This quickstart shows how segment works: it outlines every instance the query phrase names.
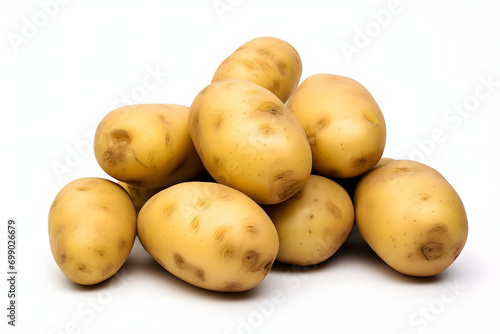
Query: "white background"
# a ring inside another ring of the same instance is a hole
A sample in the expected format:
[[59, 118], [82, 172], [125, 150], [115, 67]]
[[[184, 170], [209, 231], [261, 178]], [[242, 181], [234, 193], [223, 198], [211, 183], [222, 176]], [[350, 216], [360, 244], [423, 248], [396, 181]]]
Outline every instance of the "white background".
[[[500, 21], [496, 0], [306, 1], [222, 0], [184, 1], [144, 0], [78, 1], [0, 1], [1, 199], [0, 267], [6, 275], [6, 223], [13, 216], [19, 224], [18, 328], [7, 326], [7, 281], [0, 279], [1, 332], [16, 333], [124, 333], [155, 330], [167, 333], [357, 333], [365, 331], [371, 333], [500, 333], [498, 302], [500, 295], [498, 192], [498, 163], [500, 87]], [[238, 294], [220, 294], [197, 289], [177, 279], [155, 264], [137, 242], [125, 265], [115, 278], [93, 288], [75, 286], [59, 271], [50, 252], [47, 229], [47, 213], [54, 196], [68, 181], [85, 176], [106, 176], [98, 166], [91, 150], [91, 136], [100, 119], [115, 107], [128, 103], [173, 103], [189, 105], [197, 92], [207, 85], [220, 62], [244, 42], [263, 35], [279, 37], [291, 43], [300, 53], [304, 67], [302, 79], [319, 72], [345, 75], [360, 81], [374, 96], [384, 113], [388, 129], [385, 156], [413, 158], [438, 169], [461, 195], [469, 217], [469, 238], [461, 255], [445, 272], [431, 279], [415, 279], [398, 274], [377, 258], [355, 232], [330, 260], [314, 269], [298, 272], [278, 264], [255, 290]], [[153, 71], [157, 77], [145, 87], [143, 83]], [[355, 53], [344, 53], [349, 44]], [[226, 11], [216, 11], [216, 4]]]

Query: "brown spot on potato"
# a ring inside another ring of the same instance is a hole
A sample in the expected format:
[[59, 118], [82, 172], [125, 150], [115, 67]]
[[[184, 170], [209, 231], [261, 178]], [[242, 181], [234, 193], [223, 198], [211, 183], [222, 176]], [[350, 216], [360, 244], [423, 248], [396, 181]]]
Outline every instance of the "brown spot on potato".
[[163, 207], [162, 209], [162, 213], [164, 217], [168, 217], [172, 215], [175, 209], [175, 203], [166, 203]]
[[284, 200], [289, 198], [302, 188], [303, 181], [294, 179], [292, 177], [294, 173], [291, 171], [285, 171], [274, 178], [275, 185], [273, 185], [274, 191], [277, 195], [280, 200]]
[[218, 256], [219, 260], [225, 261], [229, 261], [232, 257], [234, 253], [234, 248], [232, 244], [228, 242], [227, 242], [218, 248]]
[[273, 135], [275, 132], [273, 128], [268, 124], [263, 124], [261, 125], [260, 125], [258, 130], [260, 135], [268, 136]]
[[429, 242], [425, 244], [422, 244], [419, 248], [419, 254], [427, 260], [430, 261], [435, 260], [441, 257], [442, 256], [444, 252], [444, 248], [442, 243], [434, 242]]
[[244, 255], [242, 259], [242, 263], [243, 267], [244, 267], [250, 271], [258, 271], [258, 263], [260, 258], [260, 254], [258, 252], [251, 250], [252, 251], [247, 251]]
[[80, 191], [86, 191], [90, 190], [90, 188], [82, 186], [75, 188], [75, 190]]
[[330, 123], [330, 117], [324, 117], [317, 121], [315, 128], [319, 131], [323, 130], [323, 129], [327, 128]]
[[88, 266], [82, 263], [81, 263], [77, 265], [77, 270], [87, 274], [89, 274], [93, 272], [87, 267]]
[[65, 263], [67, 258], [66, 253], [65, 255], [64, 253], [60, 255], [59, 260], [59, 264], [63, 264]]
[[180, 254], [176, 253], [175, 252], [173, 256], [174, 258], [174, 262], [177, 267], [181, 269], [187, 268], [186, 267], [186, 263], [184, 259]]
[[205, 272], [203, 269], [199, 268], [194, 268], [194, 273], [195, 277], [202, 281], [206, 281]]
[[342, 219], [343, 215], [341, 209], [339, 209], [337, 205], [331, 201], [327, 201], [326, 204], [328, 210], [338, 219]]
[[367, 162], [368, 161], [366, 157], [362, 157], [355, 159], [351, 164], [353, 168], [361, 168], [365, 166]]
[[210, 205], [211, 204], [209, 199], [205, 198], [201, 198], [199, 199], [198, 199], [194, 206], [194, 209], [199, 209], [203, 210], [208, 208]]
[[166, 134], [165, 139], [165, 143], [166, 147], [169, 147], [171, 144], [171, 138], [169, 134]]
[[105, 255], [105, 251], [101, 249], [97, 249], [94, 251], [98, 254], [100, 255], [98, 256], [103, 256]]
[[224, 120], [224, 116], [221, 112], [214, 117], [213, 125], [214, 127], [215, 132], [216, 131], [220, 130], [220, 129], [223, 125]]
[[430, 197], [430, 195], [423, 193], [418, 194], [420, 195], [420, 199], [423, 201], [425, 201], [429, 199]]
[[281, 74], [285, 76], [286, 74], [287, 76], [287, 71], [288, 67], [285, 63], [281, 62], [280, 61], [277, 65], [278, 68]]
[[121, 241], [120, 239], [119, 246], [119, 250], [122, 252], [127, 252], [129, 249], [130, 245], [128, 241], [122, 239]]
[[280, 115], [284, 114], [284, 111], [282, 106], [273, 101], [265, 101], [267, 102], [263, 102], [258, 108], [258, 110], [268, 113], [272, 115]]
[[246, 67], [252, 70], [253, 70], [257, 69], [258, 65], [257, 67], [254, 62], [250, 60], [246, 59], [244, 60], [242, 60], [241, 63], [242, 64]]
[[218, 227], [213, 236], [213, 237], [216, 242], [220, 242], [224, 239], [226, 231], [227, 231], [227, 227], [223, 225], [222, 225]]
[[365, 114], [362, 115], [364, 119], [370, 123], [371, 125], [379, 127], [381, 125], [374, 119], [370, 117]]
[[124, 148], [117, 148], [119, 149], [107, 150], [103, 153], [103, 155], [102, 160], [104, 164], [111, 165], [115, 165], [120, 163], [124, 161], [125, 159], [126, 149]]
[[244, 235], [252, 239], [256, 238], [259, 235], [260, 231], [260, 230], [256, 228], [253, 224], [254, 223], [245, 223], [242, 228]]
[[221, 289], [222, 291], [231, 292], [241, 291], [244, 285], [238, 282], [226, 282], [222, 284], [222, 288]]
[[113, 145], [127, 145], [129, 144], [131, 140], [129, 135], [126, 130], [121, 129], [117, 129], [112, 131], [111, 132], [109, 136], [109, 137], [112, 142]]
[[160, 119], [163, 124], [167, 126], [171, 125], [172, 124], [166, 115], [160, 115]]
[[190, 224], [190, 229], [195, 233], [197, 232], [199, 228], [199, 224], [200, 220], [199, 215], [196, 215], [193, 219]]

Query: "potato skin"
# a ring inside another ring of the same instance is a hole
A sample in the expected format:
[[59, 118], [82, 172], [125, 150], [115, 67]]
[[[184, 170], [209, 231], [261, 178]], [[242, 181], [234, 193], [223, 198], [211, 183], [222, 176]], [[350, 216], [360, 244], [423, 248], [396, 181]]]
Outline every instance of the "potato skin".
[[462, 251], [468, 235], [468, 221], [464, 206], [458, 194], [441, 174], [429, 166], [410, 160], [394, 160], [386, 163], [365, 174], [360, 180], [355, 190], [354, 203], [357, 227], [368, 245], [392, 268], [404, 274], [412, 276], [432, 276], [438, 274], [450, 266]]
[[332, 74], [322, 73], [313, 75], [305, 79], [293, 93], [286, 105], [298, 119], [305, 131], [311, 147], [313, 158], [313, 173], [332, 178], [349, 178], [361, 175], [371, 169], [381, 158], [385, 147], [386, 137], [386, 124], [382, 113], [374, 98], [365, 87], [358, 82], [350, 78]]
[[249, 41], [242, 45], [220, 64], [213, 76], [212, 82], [227, 79], [244, 79], [255, 83], [269, 90], [281, 99], [281, 101], [286, 102], [290, 95], [296, 88], [300, 80], [302, 72], [302, 61], [297, 51], [287, 41], [272, 37], [259, 37]]
[[54, 259], [61, 270], [71, 281], [83, 285], [92, 285], [102, 282], [115, 274], [121, 267], [129, 255], [136, 237], [136, 215], [132, 201], [126, 191], [115, 182], [100, 178], [90, 177], [74, 180], [63, 187], [55, 198], [49, 211], [48, 220], [49, 242]]
[[139, 187], [120, 181], [116, 182], [125, 189], [131, 198], [135, 208], [137, 214], [145, 203], [154, 195], [165, 188], [149, 188]]
[[230, 186], [243, 192], [260, 204], [276, 204], [293, 196], [303, 185], [311, 173], [312, 159], [310, 147], [302, 127], [295, 117], [274, 94], [254, 83], [238, 79], [228, 79], [215, 82], [204, 88], [194, 99], [189, 114], [188, 127], [195, 147], [206, 169], [217, 182]]
[[146, 188], [162, 188], [180, 182], [188, 180], [201, 172], [203, 167], [191, 140], [187, 126], [189, 107], [172, 104], [139, 104], [120, 107], [107, 114], [98, 125], [95, 136], [94, 147], [95, 156], [100, 167], [113, 178], [134, 186]]
[[212, 291], [229, 291], [238, 292], [252, 289], [264, 279], [271, 268], [278, 251], [278, 237], [274, 225], [262, 208], [247, 196], [232, 188], [216, 183], [208, 182], [190, 181], [174, 185], [156, 194], [143, 206], [138, 217], [138, 235], [143, 246], [154, 259], [169, 272], [180, 279], [195, 286]]
[[314, 265], [329, 259], [342, 245], [351, 231], [354, 221], [354, 208], [348, 193], [337, 183], [325, 177], [315, 175], [311, 175], [301, 190], [291, 198], [284, 202], [274, 205], [262, 206], [275, 225], [279, 238], [279, 249], [277, 260], [284, 263], [295, 265]]

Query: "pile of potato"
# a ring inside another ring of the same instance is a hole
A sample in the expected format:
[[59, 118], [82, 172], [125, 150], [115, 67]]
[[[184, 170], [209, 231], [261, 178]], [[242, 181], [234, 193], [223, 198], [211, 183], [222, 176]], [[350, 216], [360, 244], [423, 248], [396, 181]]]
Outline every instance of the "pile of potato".
[[143, 104], [120, 107], [106, 114], [96, 129], [94, 149], [98, 164], [114, 180], [92, 177], [73, 180], [57, 194], [49, 211], [48, 224], [51, 250], [57, 265], [70, 280], [83, 285], [94, 285], [107, 279], [118, 271], [129, 255], [137, 236], [145, 250], [167, 271], [190, 284], [213, 291], [246, 291], [258, 285], [267, 275], [276, 261], [292, 265], [314, 265], [329, 259], [344, 243], [355, 223], [365, 241], [390, 267], [404, 274], [414, 276], [433, 276], [448, 268], [464, 248], [468, 232], [468, 222], [462, 201], [451, 185], [435, 169], [414, 161], [382, 158], [386, 140], [386, 123], [377, 102], [364, 86], [351, 78], [332, 74], [314, 74], [301, 82], [302, 64], [299, 54], [288, 42], [276, 38], [260, 37], [243, 44], [218, 66], [211, 82], [195, 96], [191, 106], [168, 104]]

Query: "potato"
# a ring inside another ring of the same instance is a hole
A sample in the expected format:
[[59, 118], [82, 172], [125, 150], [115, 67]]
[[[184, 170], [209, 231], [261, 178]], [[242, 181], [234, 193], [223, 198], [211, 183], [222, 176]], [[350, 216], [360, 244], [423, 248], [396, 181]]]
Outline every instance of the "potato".
[[392, 268], [404, 274], [412, 276], [432, 276], [441, 272], [451, 265], [461, 252], [466, 242], [468, 231], [468, 222], [463, 203], [455, 190], [439, 172], [424, 164], [409, 160], [394, 160], [374, 169], [363, 176], [356, 187], [354, 201], [356, 223], [361, 235], [372, 249]]
[[265, 278], [275, 260], [278, 250], [278, 238], [276, 230], [271, 220], [259, 205], [242, 193], [232, 188], [216, 183], [192, 181], [177, 184], [161, 191], [148, 200], [139, 212], [138, 221], [138, 233], [141, 243], [150, 255], [166, 270], [183, 281], [204, 289], [216, 291], [232, 291], [237, 292], [252, 289]]
[[384, 151], [386, 139], [386, 124], [382, 113], [375, 100], [365, 87], [355, 80], [342, 76], [322, 73], [313, 75], [305, 79], [293, 93], [286, 105], [299, 120], [305, 131], [311, 147], [313, 158], [313, 173], [333, 178], [348, 178], [358, 176], [370, 170], [380, 159]]
[[277, 260], [284, 263], [295, 265], [314, 265], [329, 259], [342, 245], [351, 231], [354, 221], [354, 211], [352, 202], [347, 192], [337, 183], [327, 178], [316, 175], [311, 175], [301, 190], [291, 198], [284, 202], [275, 205], [263, 206], [264, 209], [274, 223], [278, 233], [279, 241], [279, 248]]
[[310, 147], [302, 127], [295, 117], [275, 95], [255, 83], [238, 79], [228, 79], [215, 82], [204, 88], [194, 99], [189, 114], [188, 127], [196, 149], [206, 169], [216, 181], [241, 191], [260, 204], [276, 204], [289, 198], [299, 191], [311, 173], [312, 159]]
[[188, 180], [201, 172], [203, 167], [191, 140], [187, 126], [189, 107], [171, 104], [140, 104], [120, 107], [107, 114], [98, 125], [95, 136], [94, 150], [97, 161], [101, 168], [112, 177], [118, 180], [134, 186], [148, 188], [162, 188], [180, 182]]
[[136, 215], [132, 201], [126, 191], [113, 181], [94, 177], [76, 179], [63, 187], [55, 198], [49, 211], [48, 226], [50, 246], [54, 259], [61, 270], [71, 281], [83, 285], [93, 285], [101, 282], [113, 276], [122, 266], [130, 253], [136, 237]]
[[260, 37], [251, 40], [242, 45], [220, 64], [213, 76], [212, 82], [227, 79], [244, 79], [255, 83], [269, 90], [285, 102], [296, 88], [300, 80], [302, 72], [302, 64], [301, 59], [297, 51], [287, 41], [272, 37]]
[[[352, 199], [353, 198], [355, 189], [357, 184], [359, 180], [364, 174], [362, 174], [357, 176], [348, 178], [333, 178], [333, 182], [334, 181], [341, 185], [347, 192], [351, 198]], [[380, 166], [390, 161], [394, 160], [394, 159], [386, 157], [382, 157], [379, 161], [372, 169]]]
[[131, 198], [137, 213], [138, 213], [144, 204], [154, 195], [165, 188], [147, 188], [134, 186], [121, 181], [116, 182], [125, 189]]

